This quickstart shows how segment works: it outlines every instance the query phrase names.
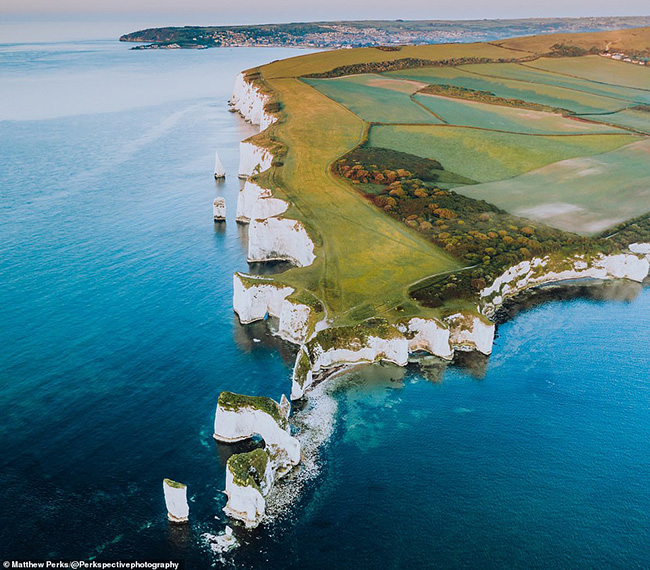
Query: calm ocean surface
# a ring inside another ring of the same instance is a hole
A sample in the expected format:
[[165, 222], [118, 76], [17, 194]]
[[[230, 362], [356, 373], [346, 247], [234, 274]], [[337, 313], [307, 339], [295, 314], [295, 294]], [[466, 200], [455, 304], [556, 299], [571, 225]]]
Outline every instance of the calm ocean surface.
[[[245, 269], [245, 228], [234, 224], [239, 140], [256, 131], [227, 109], [226, 103], [237, 71], [298, 52], [287, 49], [231, 49], [199, 51], [129, 51], [127, 45], [104, 40], [0, 45], [0, 489], [0, 558], [186, 559], [190, 569], [222, 565], [200, 539], [203, 532], [217, 533], [225, 526], [224, 466], [231, 448], [216, 445], [211, 436], [216, 397], [224, 389], [276, 397], [289, 390], [293, 349], [269, 336], [264, 324], [241, 328], [231, 311], [232, 272]], [[243, 544], [225, 563], [249, 568], [650, 568], [650, 290], [629, 284], [606, 289], [599, 299], [570, 299], [532, 307], [501, 327], [492, 358], [463, 358], [462, 366], [446, 367], [436, 359], [404, 370], [378, 366], [349, 377], [335, 393], [339, 405], [334, 434], [322, 454], [323, 470], [287, 518], [254, 532], [236, 531]], [[163, 476], [189, 484], [192, 524], [182, 528], [168, 526], [161, 489]], [[211, 201], [225, 195], [230, 215], [224, 228], [211, 223]], [[214, 150], [218, 149], [230, 177], [220, 185], [211, 178]]]

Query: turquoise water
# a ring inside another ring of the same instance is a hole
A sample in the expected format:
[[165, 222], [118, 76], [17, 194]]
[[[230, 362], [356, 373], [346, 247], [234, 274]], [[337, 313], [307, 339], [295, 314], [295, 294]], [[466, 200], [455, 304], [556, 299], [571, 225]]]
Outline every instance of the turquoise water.
[[[0, 51], [2, 219], [0, 226], [0, 413], [1, 557], [124, 558], [185, 558], [190, 569], [222, 564], [202, 545], [201, 532], [218, 532], [224, 527], [224, 464], [232, 448], [216, 445], [211, 437], [215, 399], [223, 389], [277, 397], [288, 390], [293, 349], [269, 336], [264, 324], [241, 328], [231, 313], [231, 272], [245, 269], [245, 229], [234, 224], [239, 140], [255, 131], [225, 107], [236, 71], [297, 52], [293, 50], [268, 49], [191, 52], [132, 52], [113, 41], [1, 46]], [[528, 309], [500, 327], [494, 354], [488, 359], [465, 357], [453, 368], [434, 360], [404, 370], [377, 366], [345, 379], [334, 393], [339, 406], [334, 433], [321, 458], [323, 469], [287, 518], [250, 533], [237, 528], [242, 547], [227, 561], [243, 568], [461, 568], [650, 568], [650, 379], [650, 290], [629, 286], [610, 291], [599, 299], [567, 298]], [[180, 529], [167, 525], [161, 489], [163, 476], [189, 483], [192, 524]], [[211, 222], [211, 201], [218, 194], [227, 198], [230, 216], [224, 228]], [[211, 180], [214, 149], [218, 148], [230, 175], [223, 185]]]

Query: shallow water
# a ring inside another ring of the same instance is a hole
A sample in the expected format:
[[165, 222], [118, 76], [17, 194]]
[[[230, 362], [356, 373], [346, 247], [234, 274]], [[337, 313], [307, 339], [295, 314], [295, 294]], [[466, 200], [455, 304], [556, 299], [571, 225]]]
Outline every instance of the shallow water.
[[[133, 51], [113, 41], [0, 46], [0, 155], [2, 222], [0, 226], [0, 483], [4, 491], [0, 523], [1, 557], [126, 558], [186, 558], [191, 569], [220, 564], [204, 546], [199, 535], [224, 528], [224, 463], [233, 449], [213, 443], [211, 426], [218, 393], [224, 389], [276, 397], [288, 391], [293, 349], [269, 336], [264, 323], [241, 328], [232, 314], [232, 271], [245, 269], [245, 229], [234, 224], [239, 140], [256, 131], [226, 109], [236, 71], [298, 52], [287, 49], [239, 49], [171, 52]], [[229, 559], [235, 566], [284, 568], [519, 567], [650, 567], [650, 461], [647, 444], [650, 427], [650, 289], [634, 289], [596, 299], [567, 299], [530, 308], [502, 326], [490, 360], [465, 356], [456, 368], [433, 359], [406, 370], [375, 366], [339, 381], [334, 394], [339, 410], [333, 437], [322, 453], [322, 472], [287, 518], [251, 533], [236, 529], [243, 546]], [[164, 476], [189, 483], [192, 521], [186, 529], [167, 525], [160, 482]], [[211, 201], [225, 195], [229, 210], [225, 228], [211, 222]], [[210, 178], [216, 148], [230, 175], [221, 185]]]

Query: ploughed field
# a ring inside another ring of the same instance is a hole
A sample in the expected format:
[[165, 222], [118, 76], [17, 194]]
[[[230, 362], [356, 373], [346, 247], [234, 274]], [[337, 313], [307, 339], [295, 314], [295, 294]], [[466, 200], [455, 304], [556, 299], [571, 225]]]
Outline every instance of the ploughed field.
[[[369, 316], [402, 317], [436, 310], [440, 302], [429, 303], [426, 310], [414, 302], [411, 294], [418, 283], [432, 283], [447, 275], [467, 282], [450, 287], [468, 288], [471, 275], [475, 289], [510, 263], [551, 251], [593, 252], [608, 250], [607, 229], [650, 212], [650, 67], [615, 60], [602, 56], [606, 44], [635, 52], [650, 44], [650, 29], [602, 33], [520, 38], [499, 43], [417, 46], [386, 50], [371, 48], [318, 53], [272, 63], [259, 69], [259, 85], [273, 95], [280, 108], [280, 122], [258, 136], [258, 143], [283, 149], [275, 167], [261, 175], [279, 196], [286, 196], [292, 204], [288, 216], [302, 220], [319, 249], [314, 265], [285, 272], [280, 280], [315, 295], [341, 323], [356, 322]], [[438, 297], [449, 311], [463, 304], [462, 294]]]

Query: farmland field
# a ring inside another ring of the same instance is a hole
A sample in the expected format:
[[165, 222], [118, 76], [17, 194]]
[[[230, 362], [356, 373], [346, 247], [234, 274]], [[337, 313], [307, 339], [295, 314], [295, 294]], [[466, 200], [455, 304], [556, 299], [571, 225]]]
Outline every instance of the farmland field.
[[620, 130], [609, 126], [565, 118], [558, 114], [511, 107], [502, 106], [424, 94], [416, 96], [416, 100], [434, 112], [448, 124], [504, 131], [515, 133], [531, 134], [610, 133], [616, 132], [623, 134]]
[[[258, 86], [277, 100], [281, 120], [253, 139], [261, 145], [281, 149], [273, 168], [259, 176], [260, 183], [291, 203], [287, 216], [302, 221], [316, 245], [316, 259], [312, 266], [287, 270], [274, 278], [320, 301], [333, 324], [353, 324], [375, 315], [395, 321], [409, 315], [438, 315], [477, 306], [468, 292], [472, 282], [489, 282], [513, 262], [541, 252], [572, 251], [587, 253], [610, 251], [612, 244], [588, 238], [618, 223], [650, 211], [650, 176], [647, 166], [650, 155], [650, 115], [641, 106], [650, 102], [650, 70], [597, 56], [543, 58], [560, 39], [550, 36], [507, 40], [499, 44], [455, 44], [322, 52], [274, 62], [255, 70]], [[587, 50], [613, 42], [622, 49], [650, 39], [650, 30], [572, 35], [571, 41]], [[423, 306], [409, 294], [414, 284], [441, 283], [436, 303]]]
[[650, 209], [650, 140], [643, 140], [614, 151], [591, 157], [581, 157], [555, 163], [512, 179], [464, 187], [457, 191], [473, 198], [485, 200], [521, 216], [530, 218], [567, 231], [579, 231], [586, 234], [596, 234], [625, 220], [647, 213]]
[[[469, 72], [462, 65], [452, 70], [443, 68], [440, 74], [438, 69], [426, 68], [405, 71], [389, 72], [387, 76], [400, 78], [434, 84], [447, 84], [470, 89], [490, 92], [499, 97], [510, 99], [519, 99], [538, 104], [565, 109], [574, 113], [594, 113], [619, 110], [628, 106], [628, 102], [556, 86], [524, 82], [506, 79], [493, 78]], [[498, 69], [499, 64], [493, 64], [489, 66]]]
[[334, 100], [344, 105], [362, 119], [369, 122], [394, 123], [440, 123], [441, 121], [411, 100], [410, 96], [424, 85], [413, 82], [402, 80], [392, 80], [376, 75], [360, 75], [348, 77], [331, 79], [305, 79], [306, 82]]
[[637, 140], [634, 136], [628, 134], [616, 135], [534, 136], [480, 130], [462, 127], [446, 126], [400, 126], [376, 126], [371, 129], [369, 141], [371, 146], [392, 149], [438, 160], [446, 169], [476, 181], [485, 182], [510, 178], [551, 163], [571, 158], [603, 153]]
[[650, 112], [631, 109], [627, 109], [616, 113], [604, 115], [583, 115], [584, 118], [606, 122], [615, 125], [631, 128], [643, 133], [650, 135]]
[[552, 59], [542, 58], [526, 64], [531, 67], [567, 76], [575, 77], [603, 83], [610, 85], [622, 86], [650, 92], [650, 68], [612, 60], [598, 56], [589, 56], [580, 58]]
[[[483, 64], [462, 66], [462, 70], [482, 75], [525, 82], [543, 84], [566, 88], [635, 103], [650, 103], [650, 92], [616, 85], [610, 85], [542, 70], [533, 67], [534, 63], [528, 64], [515, 64], [506, 63], [502, 64]], [[544, 61], [541, 58], [538, 62]]]

